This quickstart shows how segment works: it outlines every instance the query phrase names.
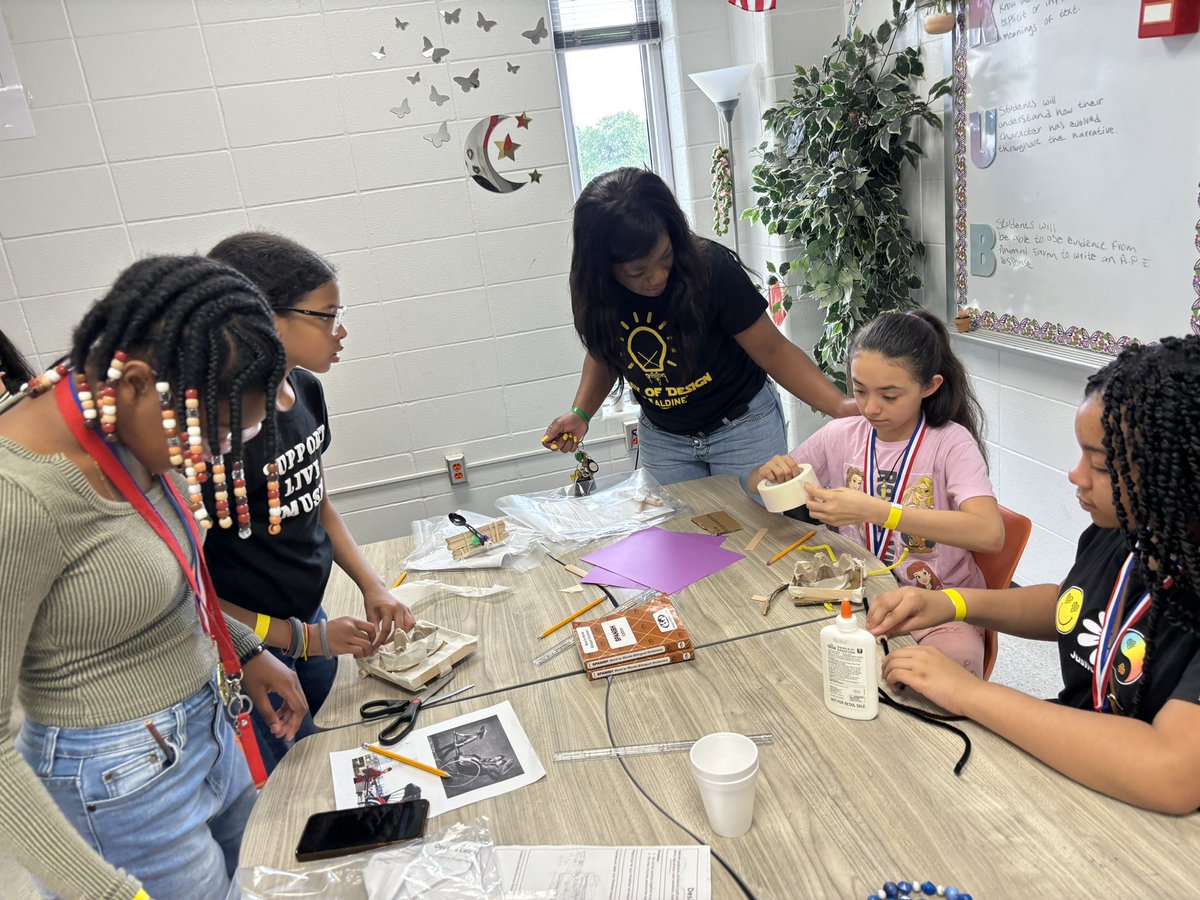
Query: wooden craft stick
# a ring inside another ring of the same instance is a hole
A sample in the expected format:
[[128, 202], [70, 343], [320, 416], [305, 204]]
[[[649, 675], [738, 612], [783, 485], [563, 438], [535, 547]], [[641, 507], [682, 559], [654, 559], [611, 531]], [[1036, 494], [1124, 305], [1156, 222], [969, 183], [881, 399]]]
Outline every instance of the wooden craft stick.
[[815, 535], [815, 529], [805, 535], [799, 540], [778, 553], [771, 560], [766, 563], [768, 567], [804, 543]]
[[586, 576], [588, 572], [572, 564], [563, 565], [565, 570], [581, 578]]
[[545, 638], [552, 633], [590, 610], [605, 600], [607, 598], [603, 595], [548, 629], [539, 636]]
[[363, 748], [375, 753], [443, 778], [449, 777], [449, 773], [437, 768], [409, 758], [372, 744], [362, 744]]
[[745, 549], [746, 554], [754, 551], [758, 545], [768, 532], [768, 528], [761, 528], [753, 537], [747, 545]]

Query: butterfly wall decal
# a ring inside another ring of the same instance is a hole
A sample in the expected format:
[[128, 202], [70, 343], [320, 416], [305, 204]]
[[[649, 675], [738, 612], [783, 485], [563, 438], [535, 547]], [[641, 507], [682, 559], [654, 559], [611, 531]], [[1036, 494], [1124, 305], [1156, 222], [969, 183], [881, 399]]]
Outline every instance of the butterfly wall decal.
[[372, 51], [371, 55], [378, 60], [384, 59], [386, 55], [384, 46], [382, 46], [376, 51]]
[[461, 7], [452, 12], [446, 11], [442, 12], [446, 24], [459, 24], [460, 20]]
[[422, 55], [428, 58], [431, 58], [434, 63], [440, 62], [443, 58], [449, 54], [449, 50], [445, 48], [435, 48], [431, 40], [427, 36], [423, 38], [423, 46]]
[[439, 129], [432, 134], [427, 134], [423, 136], [425, 140], [429, 141], [435, 148], [439, 148], [444, 144], [450, 140], [450, 135], [447, 122], [443, 121]]
[[400, 20], [399, 17], [395, 17], [395, 28], [402, 30], [406, 30], [410, 23], [405, 21]]
[[480, 87], [479, 74], [479, 69], [475, 68], [468, 77], [454, 76], [453, 79], [462, 89], [464, 93], [468, 92], [473, 88], [477, 89]]
[[408, 81], [414, 85], [419, 83], [421, 75], [420, 71], [417, 71], [414, 75], [410, 76], [405, 76]]
[[442, 95], [438, 93], [435, 86], [431, 84], [430, 89], [430, 100], [434, 102], [439, 107], [449, 100], [449, 95]]
[[507, 71], [512, 74], [516, 74], [522, 66], [519, 65], [515, 65], [510, 62], [506, 62]]
[[411, 107], [408, 98], [405, 98], [399, 106], [390, 108], [390, 112], [402, 119], [407, 115], [411, 113]]
[[539, 44], [542, 39], [548, 37], [548, 32], [545, 25], [545, 17], [540, 17], [537, 24], [533, 29], [522, 32], [522, 36], [528, 39], [535, 45]]
[[477, 26], [485, 31], [485, 33], [490, 31], [497, 23], [495, 20], [487, 20], [482, 12], [478, 11]]

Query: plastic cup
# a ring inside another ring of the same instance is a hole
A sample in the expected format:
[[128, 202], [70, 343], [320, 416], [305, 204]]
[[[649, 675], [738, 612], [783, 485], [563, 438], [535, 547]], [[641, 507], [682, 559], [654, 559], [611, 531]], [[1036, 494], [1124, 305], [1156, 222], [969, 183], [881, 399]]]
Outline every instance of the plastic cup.
[[736, 837], [748, 832], [752, 822], [755, 791], [758, 772], [758, 747], [748, 738], [743, 735], [731, 733], [714, 733], [696, 741], [690, 753], [693, 774], [712, 830], [725, 837]]

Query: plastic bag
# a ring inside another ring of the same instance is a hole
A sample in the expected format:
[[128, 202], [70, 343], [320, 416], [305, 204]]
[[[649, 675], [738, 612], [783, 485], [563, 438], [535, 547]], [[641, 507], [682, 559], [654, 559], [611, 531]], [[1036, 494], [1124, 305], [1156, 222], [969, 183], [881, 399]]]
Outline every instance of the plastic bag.
[[690, 511], [690, 507], [666, 489], [645, 469], [639, 469], [630, 474], [621, 473], [598, 478], [587, 496], [574, 496], [574, 485], [552, 490], [520, 495], [509, 495], [498, 499], [496, 505], [511, 521], [516, 520], [545, 535], [549, 540], [576, 543], [626, 535]]
[[[446, 545], [447, 539], [464, 532], [464, 527], [450, 523], [447, 515], [433, 518], [412, 521], [414, 549], [403, 563], [404, 568], [424, 571], [462, 569], [511, 568], [519, 572], [537, 567], [543, 560], [543, 552], [538, 543], [544, 537], [534, 529], [510, 518], [506, 519], [507, 539], [483, 551], [461, 559], [455, 559]], [[457, 510], [473, 527], [480, 528], [500, 517], [461, 510]]]
[[417, 841], [390, 849], [357, 854], [338, 859], [303, 872], [281, 870], [268, 867], [239, 868], [227, 900], [272, 900], [317, 897], [339, 900], [404, 900], [419, 897], [429, 900], [488, 900], [505, 897], [487, 819], [481, 817], [470, 822], [452, 824]]

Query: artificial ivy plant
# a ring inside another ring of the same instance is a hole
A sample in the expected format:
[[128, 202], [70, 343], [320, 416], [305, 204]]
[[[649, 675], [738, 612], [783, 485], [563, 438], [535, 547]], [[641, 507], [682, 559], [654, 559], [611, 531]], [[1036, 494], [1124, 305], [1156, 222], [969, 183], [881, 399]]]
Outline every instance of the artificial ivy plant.
[[[762, 117], [772, 137], [761, 145], [762, 161], [753, 168], [753, 190], [760, 196], [744, 217], [764, 223], [770, 233], [785, 235], [791, 242], [788, 259], [778, 265], [768, 262], [768, 286], [781, 284], [790, 272], [797, 276], [796, 292], [817, 302], [824, 312], [824, 330], [814, 350], [819, 366], [844, 387], [844, 364], [850, 338], [858, 328], [881, 313], [914, 307], [911, 291], [921, 287], [919, 268], [925, 247], [910, 234], [910, 218], [903, 202], [900, 179], [902, 165], [915, 163], [925, 153], [911, 133], [915, 118], [941, 129], [941, 121], [930, 104], [950, 91], [951, 77], [933, 84], [924, 99], [913, 90], [913, 82], [925, 72], [917, 47], [894, 48], [917, 0], [893, 0], [891, 17], [870, 34], [854, 27], [850, 35], [839, 37], [819, 67], [796, 67], [792, 97], [768, 109]], [[784, 313], [793, 305], [789, 290], [781, 298]]]

